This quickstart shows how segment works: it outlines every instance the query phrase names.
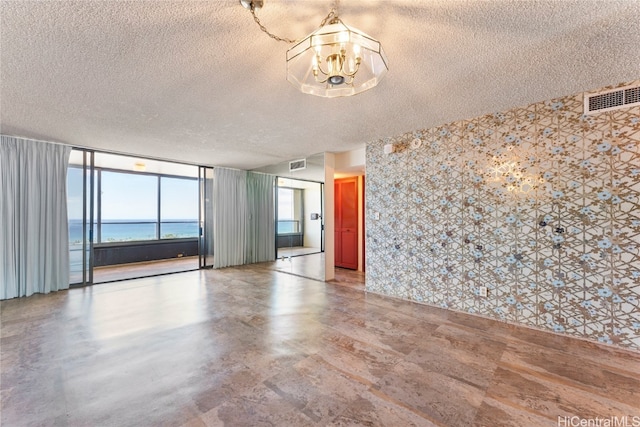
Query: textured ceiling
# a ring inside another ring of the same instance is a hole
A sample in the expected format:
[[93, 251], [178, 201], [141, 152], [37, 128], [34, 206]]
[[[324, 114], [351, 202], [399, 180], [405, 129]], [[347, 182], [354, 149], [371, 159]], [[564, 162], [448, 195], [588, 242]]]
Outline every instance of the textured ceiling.
[[[302, 94], [286, 81], [285, 53], [289, 45], [275, 41], [259, 31], [250, 14], [237, 0], [201, 1], [1, 1], [1, 15], [1, 133], [192, 163], [251, 169], [324, 151], [338, 152], [362, 147], [367, 141], [489, 113], [573, 93], [640, 78], [640, 0], [457, 1], [453, 0], [341, 0], [340, 15], [344, 22], [380, 39], [389, 59], [390, 70], [378, 87], [351, 98], [325, 99]], [[299, 39], [315, 29], [330, 8], [331, 1], [267, 0], [257, 15], [273, 33]]]

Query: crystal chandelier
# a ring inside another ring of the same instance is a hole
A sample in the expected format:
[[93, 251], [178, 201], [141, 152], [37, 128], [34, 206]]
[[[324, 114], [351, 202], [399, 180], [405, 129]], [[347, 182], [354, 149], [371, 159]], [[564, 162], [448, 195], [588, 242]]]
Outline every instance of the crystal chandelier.
[[318, 29], [299, 41], [279, 37], [269, 32], [261, 23], [254, 10], [263, 6], [263, 0], [241, 0], [242, 5], [250, 10], [256, 22], [264, 32], [276, 40], [294, 44], [287, 52], [287, 80], [304, 93], [328, 98], [354, 95], [376, 86], [388, 70], [387, 59], [380, 42], [357, 29], [347, 26], [337, 17], [337, 1]]

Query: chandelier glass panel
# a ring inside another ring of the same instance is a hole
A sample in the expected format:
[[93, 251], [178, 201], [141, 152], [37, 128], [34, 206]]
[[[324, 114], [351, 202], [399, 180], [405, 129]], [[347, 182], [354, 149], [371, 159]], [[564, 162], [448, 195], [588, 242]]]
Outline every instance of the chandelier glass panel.
[[380, 42], [359, 30], [344, 24], [336, 15], [337, 4], [329, 14], [319, 29], [298, 41], [283, 39], [269, 33], [259, 21], [254, 12], [255, 2], [242, 1], [243, 5], [251, 10], [255, 20], [263, 31], [278, 40], [295, 43], [286, 53], [287, 69], [287, 80], [304, 93], [329, 98], [355, 95], [376, 86], [388, 70], [388, 62]]
[[354, 95], [377, 85], [388, 69], [386, 57], [379, 42], [366, 34], [354, 28], [350, 28], [336, 17], [331, 23], [320, 28], [306, 37], [287, 51], [287, 80], [303, 92], [314, 95], [325, 97], [333, 97]]

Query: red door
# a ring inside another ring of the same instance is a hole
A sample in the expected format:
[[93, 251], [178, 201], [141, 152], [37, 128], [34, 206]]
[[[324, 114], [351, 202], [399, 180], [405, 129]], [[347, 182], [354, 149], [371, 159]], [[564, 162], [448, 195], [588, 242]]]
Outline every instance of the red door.
[[340, 267], [357, 270], [358, 266], [358, 177], [335, 180], [335, 266]]

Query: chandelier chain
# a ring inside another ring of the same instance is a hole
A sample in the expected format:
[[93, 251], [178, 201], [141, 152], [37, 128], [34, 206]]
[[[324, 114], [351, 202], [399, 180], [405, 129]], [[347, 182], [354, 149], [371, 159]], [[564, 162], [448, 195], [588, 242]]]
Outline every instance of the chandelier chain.
[[267, 29], [261, 22], [255, 13], [255, 8], [252, 3], [251, 6], [250, 11], [253, 16], [254, 20], [261, 30], [265, 33], [270, 37], [275, 40], [289, 43], [294, 43], [297, 41], [286, 38], [283, 38], [276, 35], [268, 31]]
[[323, 20], [320, 25], [320, 27], [322, 27], [331, 19], [338, 16], [338, 12], [337, 14], [339, 4], [339, 0], [335, 0], [333, 5], [328, 14]]
[[[251, 3], [250, 11], [253, 16], [254, 20], [261, 30], [265, 33], [271, 38], [277, 41], [280, 41], [292, 44], [300, 40], [294, 40], [287, 38], [278, 36], [272, 33], [263, 25], [258, 17], [255, 12], [255, 7], [253, 3]], [[321, 21], [320, 27], [324, 26], [330, 19], [337, 17], [337, 13], [339, 0], [335, 0], [333, 5], [326, 17]]]

